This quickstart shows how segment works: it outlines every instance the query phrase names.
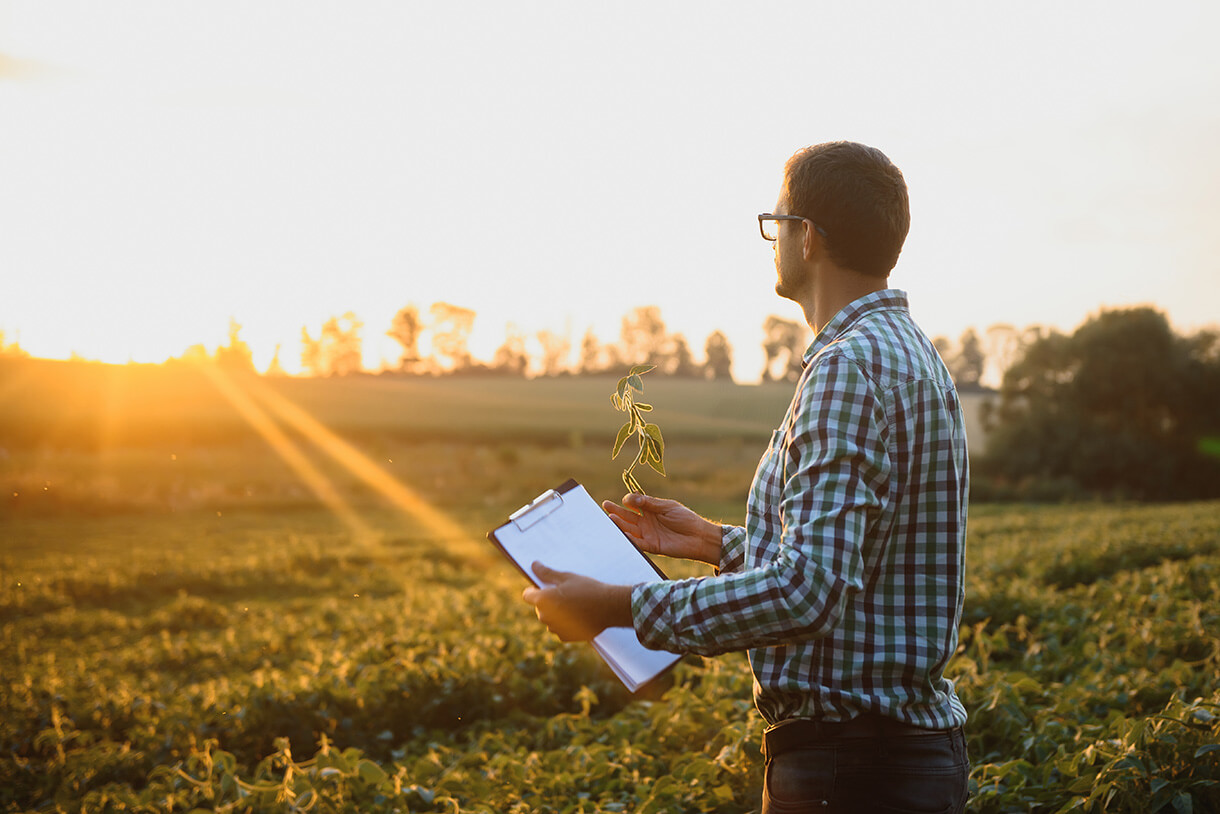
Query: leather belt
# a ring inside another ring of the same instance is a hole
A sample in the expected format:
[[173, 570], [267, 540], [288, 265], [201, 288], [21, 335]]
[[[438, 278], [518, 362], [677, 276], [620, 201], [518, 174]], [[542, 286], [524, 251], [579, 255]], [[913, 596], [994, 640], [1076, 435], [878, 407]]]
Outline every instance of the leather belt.
[[905, 737], [940, 733], [946, 731], [928, 729], [905, 723], [882, 715], [867, 713], [846, 721], [833, 722], [799, 718], [782, 721], [766, 729], [763, 738], [763, 754], [769, 758], [790, 751], [816, 747], [834, 739], [859, 739]]

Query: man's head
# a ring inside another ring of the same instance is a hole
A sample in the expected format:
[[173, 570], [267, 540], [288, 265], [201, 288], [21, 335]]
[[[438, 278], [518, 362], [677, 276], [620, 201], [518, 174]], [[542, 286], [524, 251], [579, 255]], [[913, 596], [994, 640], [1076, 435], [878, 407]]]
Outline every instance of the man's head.
[[781, 197], [787, 213], [808, 218], [824, 230], [824, 244], [831, 259], [840, 267], [871, 276], [886, 277], [896, 263], [909, 229], [909, 204], [907, 188], [901, 172], [880, 150], [853, 142], [829, 142], [805, 148], [794, 154], [786, 163]]

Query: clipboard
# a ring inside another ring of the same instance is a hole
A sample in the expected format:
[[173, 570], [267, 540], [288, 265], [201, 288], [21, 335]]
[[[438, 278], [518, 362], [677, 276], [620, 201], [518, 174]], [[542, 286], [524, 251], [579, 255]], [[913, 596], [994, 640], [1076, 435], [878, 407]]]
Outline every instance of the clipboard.
[[[508, 521], [488, 533], [488, 538], [533, 585], [543, 586], [530, 569], [535, 560], [557, 570], [581, 574], [612, 584], [637, 584], [666, 578], [661, 569], [632, 543], [576, 480], [568, 480], [557, 488], [548, 490], [509, 516]], [[679, 654], [649, 649], [640, 643], [633, 628], [615, 627], [604, 630], [591, 641], [592, 646], [629, 691], [634, 693], [665, 673], [682, 658]]]

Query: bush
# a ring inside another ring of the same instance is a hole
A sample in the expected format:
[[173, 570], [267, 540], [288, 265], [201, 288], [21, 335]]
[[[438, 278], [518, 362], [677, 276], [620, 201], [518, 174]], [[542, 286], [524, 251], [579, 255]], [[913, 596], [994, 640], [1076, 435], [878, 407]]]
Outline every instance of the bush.
[[1220, 336], [1210, 331], [1184, 338], [1173, 333], [1165, 317], [1151, 308], [1103, 311], [1067, 337], [1054, 332], [1037, 339], [1005, 374], [999, 407], [994, 412], [986, 453], [976, 465], [989, 489], [1043, 497], [1079, 492], [1109, 498], [1147, 500], [1188, 500], [1220, 496], [1220, 456], [1216, 452], [1220, 426]]

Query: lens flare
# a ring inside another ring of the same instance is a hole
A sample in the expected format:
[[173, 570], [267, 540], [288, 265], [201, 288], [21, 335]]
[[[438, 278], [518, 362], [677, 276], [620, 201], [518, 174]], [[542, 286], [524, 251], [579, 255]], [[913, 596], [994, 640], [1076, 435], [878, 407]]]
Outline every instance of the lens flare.
[[328, 428], [302, 408], [260, 380], [243, 377], [241, 385], [217, 366], [208, 364], [201, 366], [208, 377], [251, 425], [302, 479], [315, 495], [358, 535], [365, 536], [370, 530], [338, 492], [328, 478], [307, 459], [281, 428], [280, 424], [290, 427], [379, 494], [431, 536], [452, 546], [461, 544], [475, 560], [486, 558], [485, 547], [473, 545], [473, 536], [449, 516], [432, 505], [414, 490], [391, 475], [365, 454]]
[[266, 412], [250, 398], [224, 370], [215, 365], [206, 363], [199, 366], [201, 371], [249, 424], [287, 464], [311, 492], [349, 528], [355, 538], [367, 539], [371, 532], [369, 526], [357, 515], [323, 472], [314, 465]]

